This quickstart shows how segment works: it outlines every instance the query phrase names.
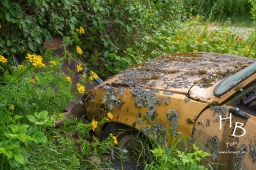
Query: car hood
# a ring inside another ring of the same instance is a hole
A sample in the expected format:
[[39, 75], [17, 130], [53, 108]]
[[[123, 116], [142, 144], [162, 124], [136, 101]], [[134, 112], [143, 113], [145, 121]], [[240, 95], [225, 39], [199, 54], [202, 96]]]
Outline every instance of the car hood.
[[107, 84], [116, 87], [141, 87], [145, 88], [171, 92], [188, 95], [190, 98], [206, 102], [212, 98], [214, 98], [213, 91], [216, 85], [222, 80], [251, 64], [254, 60], [247, 58], [238, 56], [221, 54], [204, 52], [198, 53], [186, 52], [188, 53], [176, 53], [169, 55], [165, 55], [147, 62], [136, 64], [120, 73], [106, 80], [103, 84]]

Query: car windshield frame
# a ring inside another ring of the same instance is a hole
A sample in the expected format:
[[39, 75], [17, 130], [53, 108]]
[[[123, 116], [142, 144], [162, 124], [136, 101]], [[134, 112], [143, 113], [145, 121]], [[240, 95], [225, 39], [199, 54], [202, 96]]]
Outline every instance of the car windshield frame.
[[256, 62], [252, 64], [236, 73], [228, 77], [222, 81], [215, 87], [214, 92], [214, 96], [216, 96], [218, 97], [226, 93], [234, 87], [236, 86], [244, 80], [246, 79], [255, 73], [256, 73]]

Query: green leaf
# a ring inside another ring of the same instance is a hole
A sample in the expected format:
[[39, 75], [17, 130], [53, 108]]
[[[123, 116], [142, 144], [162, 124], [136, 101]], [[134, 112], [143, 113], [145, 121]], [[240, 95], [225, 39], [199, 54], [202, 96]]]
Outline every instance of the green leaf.
[[36, 51], [37, 47], [37, 44], [33, 42], [29, 41], [31, 42], [28, 42], [28, 44], [29, 48], [33, 51]]
[[15, 17], [17, 17], [19, 13], [18, 12], [16, 9], [10, 8], [9, 7], [9, 12]]
[[16, 120], [23, 118], [22, 117], [24, 116], [19, 115], [16, 115], [12, 118]]
[[19, 137], [15, 134], [5, 134], [6, 137], [11, 138], [16, 138]]
[[12, 125], [8, 126], [10, 127], [13, 133], [17, 133], [19, 128], [17, 125], [10, 124]]
[[70, 17], [70, 21], [75, 24], [77, 20], [76, 21], [76, 17], [72, 17], [74, 16]]
[[10, 21], [11, 20], [10, 15], [9, 13], [6, 13], [5, 17], [7, 21]]
[[40, 113], [36, 112], [35, 115], [39, 121], [49, 120], [47, 119], [49, 119], [48, 114], [48, 112], [46, 111], [41, 111], [43, 112], [38, 112]]
[[30, 5], [36, 1], [34, 0], [27, 0], [29, 4]]
[[28, 127], [30, 126], [26, 124], [21, 124], [23, 125], [17, 125], [18, 128], [17, 133], [22, 133], [26, 132]]
[[36, 143], [47, 143], [47, 137], [43, 134], [44, 133], [39, 131], [31, 137], [35, 138], [34, 139]]
[[14, 157], [16, 161], [24, 165], [25, 163], [25, 159], [23, 155], [19, 153], [17, 154], [15, 154]]
[[33, 122], [33, 123], [37, 122], [37, 118], [35, 116], [29, 115], [27, 117], [29, 121]]
[[6, 150], [10, 150], [8, 151], [20, 149], [20, 144], [17, 142], [9, 142], [7, 146], [6, 145]]
[[11, 52], [16, 53], [16, 47], [11, 47], [10, 50]]
[[75, 31], [75, 25], [73, 23], [69, 23], [70, 28], [72, 32]]
[[4, 6], [7, 10], [10, 6], [9, 5], [9, 0], [2, 0], [3, 7]]
[[8, 47], [12, 45], [11, 40], [7, 40], [7, 45]]

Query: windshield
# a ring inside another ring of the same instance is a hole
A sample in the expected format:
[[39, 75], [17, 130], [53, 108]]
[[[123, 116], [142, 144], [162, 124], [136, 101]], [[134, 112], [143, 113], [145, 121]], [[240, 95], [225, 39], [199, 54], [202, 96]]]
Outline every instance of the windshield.
[[233, 75], [230, 76], [224, 80], [215, 88], [214, 93], [215, 96], [220, 96], [227, 92], [227, 91], [231, 89], [237, 85], [245, 79], [251, 75], [256, 72], [256, 63], [253, 64], [247, 67]]

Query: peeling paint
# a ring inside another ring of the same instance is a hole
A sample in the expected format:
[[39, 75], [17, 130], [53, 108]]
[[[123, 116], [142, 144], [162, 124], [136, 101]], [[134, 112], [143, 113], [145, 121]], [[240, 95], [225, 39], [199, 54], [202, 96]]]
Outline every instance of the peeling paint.
[[164, 90], [163, 95], [169, 95], [170, 96], [174, 94], [174, 93], [167, 91], [165, 91]]
[[108, 86], [106, 85], [102, 87], [104, 90], [108, 90], [107, 91], [102, 98], [101, 104], [107, 104], [107, 109], [111, 111], [113, 110], [114, 104], [118, 106], [118, 108], [121, 108], [122, 104], [118, 98], [117, 97], [114, 91], [114, 87]]
[[219, 122], [219, 117], [218, 117], [213, 121], [215, 122]]
[[161, 144], [166, 141], [166, 130], [165, 126], [154, 121], [152, 124], [151, 128], [149, 127], [143, 127], [139, 130], [146, 136], [150, 136], [151, 135], [153, 139], [154, 140], [155, 140], [159, 143]]
[[125, 95], [124, 94], [122, 86], [121, 88], [118, 88], [118, 94], [121, 96]]
[[247, 151], [247, 146], [244, 144], [238, 147], [238, 152], [236, 158], [236, 160], [234, 166], [234, 170], [238, 170], [242, 169], [242, 167], [246, 166], [242, 163], [242, 159], [243, 160], [245, 156], [245, 152]]
[[188, 139], [188, 143], [191, 145], [194, 143], [193, 138], [189, 137]]
[[171, 100], [171, 99], [172, 98], [169, 97], [165, 98], [165, 103], [166, 105], [170, 104]]
[[89, 96], [88, 101], [92, 102], [96, 101], [94, 99], [94, 96]]
[[226, 118], [226, 114], [228, 110], [228, 108], [224, 106], [211, 106], [210, 109], [214, 111], [213, 116], [217, 115], [215, 114], [217, 113], [223, 117], [221, 118]]
[[156, 103], [160, 106], [161, 106], [163, 99], [164, 98], [158, 97], [156, 101]]
[[250, 145], [249, 144], [250, 150], [249, 155], [251, 159], [252, 157], [253, 162], [256, 162], [256, 148], [254, 146]]
[[186, 98], [184, 100], [186, 104], [190, 99], [191, 98]]
[[180, 143], [181, 149], [185, 147], [186, 147], [186, 142], [185, 141], [181, 141]]
[[166, 111], [167, 117], [167, 118], [171, 123], [170, 127], [171, 133], [173, 137], [176, 137], [177, 133], [175, 132], [177, 132], [178, 122], [178, 112], [175, 110], [169, 109]]
[[207, 119], [206, 126], [210, 126], [210, 119]]
[[[215, 161], [217, 161], [218, 157], [218, 154], [219, 150], [218, 152], [219, 148], [218, 150], [220, 142], [217, 136], [215, 136], [211, 138], [208, 138], [208, 142], [209, 142], [211, 146], [211, 150], [210, 151], [212, 155], [212, 159]], [[209, 147], [209, 144], [208, 145]]]
[[140, 88], [135, 88], [131, 90], [131, 92], [135, 101], [136, 106], [140, 108], [143, 106], [144, 106], [148, 109], [145, 115], [146, 119], [148, 120], [152, 118], [156, 111], [155, 106], [157, 102], [156, 93], [156, 91], [151, 90], [147, 90]]

